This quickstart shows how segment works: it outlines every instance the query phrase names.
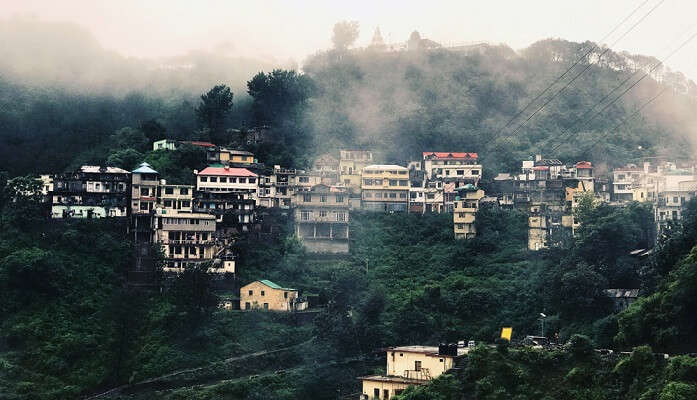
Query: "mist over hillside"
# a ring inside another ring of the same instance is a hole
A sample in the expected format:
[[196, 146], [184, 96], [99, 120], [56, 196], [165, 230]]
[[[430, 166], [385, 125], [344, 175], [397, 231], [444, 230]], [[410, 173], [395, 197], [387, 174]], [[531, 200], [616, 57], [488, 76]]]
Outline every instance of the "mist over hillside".
[[254, 74], [262, 70], [269, 70], [276, 67], [293, 68], [286, 62], [278, 63], [236, 55], [232, 44], [219, 44], [212, 51], [202, 50], [176, 56], [156, 58], [129, 58], [103, 48], [90, 32], [73, 23], [49, 22], [27, 18], [0, 19], [0, 77], [17, 84], [36, 87], [49, 87], [79, 93], [121, 96], [130, 92], [138, 91], [165, 98], [195, 96], [214, 85], [224, 81], [236, 92], [243, 93], [246, 81]]
[[[456, 149], [480, 152], [490, 166], [508, 165], [512, 169], [518, 167], [507, 161], [526, 158], [534, 152], [548, 153], [554, 148], [556, 154], [548, 154], [563, 159], [584, 158], [616, 164], [647, 155], [671, 154], [675, 156], [689, 156], [697, 133], [695, 84], [679, 74], [658, 67], [618, 101], [592, 120], [588, 118], [601, 109], [659, 61], [654, 58], [607, 51], [598, 62], [602, 48], [575, 66], [566, 77], [532, 105], [506, 129], [496, 135], [507, 122], [595, 44], [589, 42], [579, 43], [548, 39], [517, 52], [505, 46], [476, 45], [470, 49], [435, 49], [393, 52], [372, 48], [342, 53], [333, 51], [317, 54], [305, 63], [304, 69], [317, 83], [319, 95], [310, 112], [320, 142], [332, 147], [355, 146], [380, 149], [387, 160], [396, 161], [407, 159], [425, 149]], [[518, 130], [520, 124], [575, 75], [587, 67], [589, 58], [593, 65]], [[653, 103], [631, 118], [632, 113], [666, 86], [666, 91]], [[605, 97], [609, 99], [591, 113], [586, 112]], [[600, 143], [590, 150], [583, 148], [595, 141]], [[628, 84], [618, 86], [628, 77]], [[616, 130], [611, 129], [627, 119]]]

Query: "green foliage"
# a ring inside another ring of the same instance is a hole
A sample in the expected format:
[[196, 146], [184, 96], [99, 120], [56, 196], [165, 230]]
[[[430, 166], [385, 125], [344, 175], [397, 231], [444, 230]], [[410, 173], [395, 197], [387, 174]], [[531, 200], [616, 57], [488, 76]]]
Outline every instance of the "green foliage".
[[201, 102], [196, 109], [196, 115], [200, 124], [209, 130], [210, 134], [210, 138], [214, 143], [221, 144], [225, 144], [224, 127], [226, 119], [232, 108], [233, 93], [231, 92], [230, 88], [225, 85], [217, 85], [201, 96]]

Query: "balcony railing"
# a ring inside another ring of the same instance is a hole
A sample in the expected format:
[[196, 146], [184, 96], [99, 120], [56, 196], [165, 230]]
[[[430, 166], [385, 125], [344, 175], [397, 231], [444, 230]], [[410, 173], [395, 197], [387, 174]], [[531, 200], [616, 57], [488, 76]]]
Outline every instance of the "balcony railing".
[[404, 377], [409, 379], [424, 380], [429, 380], [433, 379], [428, 368], [422, 368], [419, 370], [405, 370], [403, 376]]

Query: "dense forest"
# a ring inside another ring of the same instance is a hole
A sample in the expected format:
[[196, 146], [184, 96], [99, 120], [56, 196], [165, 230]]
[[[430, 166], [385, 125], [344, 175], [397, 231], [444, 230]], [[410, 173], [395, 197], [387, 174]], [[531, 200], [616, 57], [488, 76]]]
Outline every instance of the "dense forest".
[[[695, 359], [683, 354], [695, 352], [697, 293], [697, 201], [687, 205], [681, 223], [672, 224], [647, 260], [630, 256], [630, 250], [650, 247], [653, 209], [638, 202], [621, 208], [582, 198], [575, 216], [581, 227], [556, 248], [535, 252], [527, 251], [527, 215], [520, 211], [483, 206], [476, 216], [478, 237], [464, 242], [453, 239], [452, 216], [351, 212], [351, 253], [345, 257], [309, 256], [287, 228], [266, 241], [244, 236], [236, 243], [240, 282], [266, 278], [299, 289], [314, 300], [313, 314], [238, 313], [217, 308], [219, 299], [234, 296], [218, 288], [205, 266], [189, 269], [156, 290], [135, 289], [125, 284], [132, 249], [125, 225], [111, 221], [45, 221], [38, 183], [28, 175], [70, 170], [82, 164], [106, 164], [130, 169], [145, 159], [171, 183], [192, 183], [191, 170], [202, 167], [203, 151], [187, 144], [174, 151], [151, 151], [153, 139], [203, 140], [249, 149], [265, 164], [307, 168], [319, 154], [347, 147], [374, 149], [379, 161], [404, 163], [425, 149], [479, 151], [487, 174], [518, 168], [520, 159], [560, 146], [552, 156], [567, 161], [590, 159], [601, 169], [648, 155], [690, 155], [696, 118], [694, 85], [653, 76], [589, 124], [575, 124], [575, 120], [636, 70], [639, 60], [650, 66], [656, 60], [610, 52], [515, 134], [516, 121], [499, 136], [501, 127], [592, 44], [546, 39], [518, 52], [504, 46], [484, 46], [473, 51], [426, 49], [398, 52], [340, 47], [311, 56], [300, 71], [261, 67], [238, 81], [217, 80], [196, 88], [173, 85], [169, 92], [136, 85], [110, 94], [108, 90], [69, 90], [59, 77], [48, 81], [12, 72], [0, 61], [0, 180], [0, 399], [58, 399], [86, 397], [116, 388], [104, 398], [332, 399], [358, 393], [357, 375], [385, 372], [379, 350], [385, 346], [474, 340], [494, 344], [502, 326], [513, 326], [515, 343], [477, 347], [460, 373], [444, 375], [431, 385], [404, 392], [403, 399], [693, 399], [697, 390]], [[539, 332], [539, 313], [547, 314], [546, 326], [564, 345], [552, 351], [517, 347], [517, 340]], [[616, 312], [604, 289], [641, 286], [641, 299], [623, 312]], [[270, 140], [248, 145], [244, 133], [256, 126], [268, 126]], [[635, 117], [633, 110], [667, 86], [668, 92]], [[598, 348], [615, 349], [611, 355], [594, 352]], [[597, 140], [602, 151], [586, 146]], [[572, 139], [560, 140], [568, 129]], [[653, 352], [670, 353], [667, 360]]]

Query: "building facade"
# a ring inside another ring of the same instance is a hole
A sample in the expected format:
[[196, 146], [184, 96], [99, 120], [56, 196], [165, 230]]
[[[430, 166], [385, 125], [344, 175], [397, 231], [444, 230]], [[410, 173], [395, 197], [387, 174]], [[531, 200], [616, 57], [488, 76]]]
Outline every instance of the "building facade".
[[349, 254], [349, 200], [347, 191], [344, 187], [334, 186], [330, 187], [322, 184], [318, 184], [306, 191], [296, 191], [293, 200], [293, 213], [295, 224], [295, 233], [309, 252], [315, 253]]
[[454, 345], [442, 345], [440, 346], [404, 346], [388, 348], [386, 352], [387, 358], [385, 375], [364, 376], [359, 378], [362, 384], [361, 400], [368, 400], [377, 399], [386, 400], [400, 394], [408, 387], [414, 385], [425, 385], [442, 374], [455, 367], [458, 359], [466, 354], [468, 349]]
[[410, 187], [409, 172], [407, 168], [396, 165], [370, 165], [363, 168], [361, 184], [362, 205], [365, 210], [375, 211], [396, 212], [403, 212], [407, 211], [409, 200], [409, 191]]
[[44, 190], [48, 190], [48, 197], [51, 202], [51, 218], [91, 218], [128, 217], [129, 205], [130, 177], [129, 172], [119, 168], [94, 166], [82, 166], [79, 170], [70, 173], [60, 174], [53, 177], [52, 182], [45, 186]]
[[339, 167], [339, 179], [348, 189], [352, 193], [358, 193], [361, 188], [361, 171], [367, 166], [373, 163], [373, 155], [371, 151], [355, 150], [340, 150]]
[[301, 300], [297, 289], [286, 288], [268, 280], [261, 280], [252, 282], [240, 288], [240, 310], [262, 310], [288, 312], [295, 311], [300, 311], [307, 308], [307, 302]]
[[476, 237], [476, 225], [475, 227], [476, 214], [479, 209], [480, 200], [484, 197], [484, 191], [470, 184], [470, 185], [462, 188], [458, 190], [458, 195], [455, 199], [453, 213], [454, 233], [456, 239], [470, 239]]

